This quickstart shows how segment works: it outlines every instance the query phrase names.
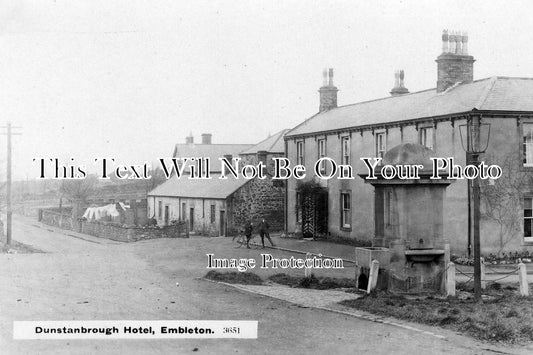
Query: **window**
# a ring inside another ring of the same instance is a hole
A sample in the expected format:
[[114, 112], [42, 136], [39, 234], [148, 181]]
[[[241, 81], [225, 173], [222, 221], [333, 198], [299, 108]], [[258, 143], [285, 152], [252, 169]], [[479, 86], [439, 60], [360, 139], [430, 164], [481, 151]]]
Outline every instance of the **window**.
[[296, 149], [297, 161], [297, 165], [304, 165], [304, 143], [303, 141], [300, 141], [296, 142]]
[[215, 211], [215, 206], [213, 203], [210, 207], [210, 222], [213, 223], [214, 223], [216, 218]]
[[158, 216], [161, 220], [162, 214], [162, 201], [159, 201], [158, 204]]
[[352, 228], [351, 227], [351, 196], [350, 192], [341, 192], [341, 228], [348, 229]]
[[183, 202], [182, 204], [181, 213], [181, 218], [184, 222], [187, 218], [186, 217], [186, 203]]
[[342, 164], [347, 165], [351, 164], [350, 163], [350, 138], [348, 137], [342, 137], [341, 142], [341, 147], [342, 155], [341, 160]]
[[296, 192], [296, 207], [295, 205], [296, 222], [299, 223], [302, 221], [301, 204], [301, 194], [300, 192]]
[[[326, 155], [326, 140], [324, 139], [319, 139], [317, 143], [318, 151], [318, 159], [324, 158]], [[319, 170], [321, 173], [325, 173], [325, 162], [323, 161], [320, 163]]]
[[533, 167], [533, 123], [524, 123], [523, 126], [523, 162], [524, 166]]
[[533, 242], [533, 206], [532, 208], [533, 202], [533, 198], [529, 197], [528, 198], [524, 198], [524, 241], [529, 242]]
[[431, 127], [420, 128], [420, 144], [425, 146], [430, 149], [434, 149], [433, 138], [433, 128]]
[[386, 149], [386, 136], [384, 132], [380, 133], [376, 133], [375, 135], [376, 153], [376, 157], [384, 158], [382, 157], [384, 156]]

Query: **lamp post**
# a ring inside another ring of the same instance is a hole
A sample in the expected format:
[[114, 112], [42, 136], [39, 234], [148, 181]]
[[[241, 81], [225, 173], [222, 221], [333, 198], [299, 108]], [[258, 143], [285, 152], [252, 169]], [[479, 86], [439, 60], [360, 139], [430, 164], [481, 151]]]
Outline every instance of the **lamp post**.
[[[481, 123], [481, 115], [473, 115], [467, 119], [467, 124], [459, 126], [462, 144], [463, 148], [467, 154], [467, 164], [479, 166], [479, 155], [485, 152], [488, 146], [490, 135], [490, 124]], [[481, 300], [481, 264], [480, 241], [480, 182], [478, 176], [469, 183], [469, 192], [472, 191], [471, 195], [473, 204], [473, 240], [474, 262], [474, 297], [476, 301]]]

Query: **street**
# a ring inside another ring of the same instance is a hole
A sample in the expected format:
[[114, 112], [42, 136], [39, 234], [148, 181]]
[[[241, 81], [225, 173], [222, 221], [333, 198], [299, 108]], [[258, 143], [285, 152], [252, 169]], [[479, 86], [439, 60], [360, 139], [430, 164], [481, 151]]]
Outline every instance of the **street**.
[[[416, 326], [443, 335], [445, 339], [402, 328], [312, 308], [306, 308], [276, 299], [243, 292], [228, 286], [197, 279], [206, 274], [206, 252], [228, 257], [259, 255], [260, 250], [234, 249], [230, 238], [157, 239], [126, 244], [92, 237], [68, 236], [66, 231], [60, 232], [18, 216], [14, 221], [13, 239], [44, 251], [32, 254], [0, 254], [1, 269], [0, 276], [0, 343], [3, 354], [91, 354], [95, 353], [118, 354], [191, 353], [194, 349], [203, 354], [256, 353], [288, 354], [331, 353], [411, 354], [419, 352], [465, 354], [490, 352], [488, 348], [511, 353], [528, 353], [532, 348], [497, 347], [481, 343], [439, 328]], [[12, 340], [13, 321], [20, 320], [255, 320], [259, 321], [258, 340], [231, 339], [127, 340]]]

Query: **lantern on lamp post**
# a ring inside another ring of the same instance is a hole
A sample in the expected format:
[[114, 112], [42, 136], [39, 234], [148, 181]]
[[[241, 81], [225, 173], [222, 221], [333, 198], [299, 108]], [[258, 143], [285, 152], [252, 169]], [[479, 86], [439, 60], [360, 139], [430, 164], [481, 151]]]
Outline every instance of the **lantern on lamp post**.
[[[459, 126], [462, 146], [466, 153], [467, 164], [479, 166], [479, 155], [485, 152], [488, 146], [490, 135], [490, 124], [485, 123], [481, 123], [481, 115], [473, 116], [467, 119], [467, 124]], [[472, 215], [473, 218], [473, 234], [474, 268], [474, 297], [476, 301], [481, 300], [481, 270], [480, 235], [480, 182], [479, 176], [468, 183], [468, 191], [469, 199], [468, 203], [469, 213], [469, 222]], [[470, 213], [471, 205], [469, 200], [472, 195], [473, 213]], [[469, 236], [470, 234], [470, 222], [469, 224]]]

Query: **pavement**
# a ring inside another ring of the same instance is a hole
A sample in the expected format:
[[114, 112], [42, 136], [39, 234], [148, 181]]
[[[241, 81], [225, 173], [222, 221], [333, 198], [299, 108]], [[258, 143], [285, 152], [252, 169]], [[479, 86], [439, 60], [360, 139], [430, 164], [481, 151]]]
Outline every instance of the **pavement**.
[[[277, 286], [240, 286], [201, 281], [207, 271], [206, 252], [229, 258], [261, 258], [261, 254], [270, 253], [280, 258], [301, 257], [301, 254], [280, 249], [236, 249], [230, 238], [193, 237], [189, 239], [162, 239], [125, 243], [116, 242], [46, 226], [32, 220], [16, 217], [14, 223], [14, 239], [39, 249], [45, 253], [0, 255], [0, 352], [4, 354], [125, 354], [162, 354], [195, 352], [209, 354], [252, 353], [256, 354], [367, 353], [379, 354], [429, 352], [433, 354], [532, 353], [532, 346], [501, 346], [480, 342], [444, 329], [385, 319], [337, 308], [336, 301], [358, 296], [352, 293], [295, 289]], [[259, 320], [259, 338], [252, 340], [226, 339], [209, 340], [187, 339], [166, 340], [46, 341], [13, 341], [12, 326], [14, 320], [70, 320], [88, 320], [153, 319], [157, 320], [202, 319]], [[275, 239], [273, 241], [281, 247], [320, 251], [320, 242]], [[322, 271], [327, 275], [335, 277], [353, 276], [353, 267], [346, 261], [344, 269]], [[281, 272], [301, 276], [302, 270], [254, 269], [263, 278]], [[353, 247], [331, 245], [324, 253], [341, 256]]]

